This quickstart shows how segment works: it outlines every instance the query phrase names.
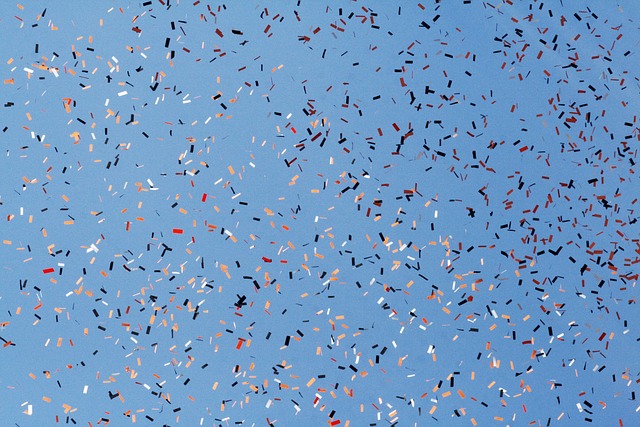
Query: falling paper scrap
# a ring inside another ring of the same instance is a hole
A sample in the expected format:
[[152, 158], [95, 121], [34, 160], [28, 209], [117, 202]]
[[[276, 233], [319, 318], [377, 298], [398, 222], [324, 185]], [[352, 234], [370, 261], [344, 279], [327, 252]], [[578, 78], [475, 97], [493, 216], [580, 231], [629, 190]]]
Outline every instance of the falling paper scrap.
[[638, 350], [640, 243], [637, 171], [639, 143], [637, 33], [640, 12], [634, 2], [481, 1], [226, 3], [144, 0], [140, 2], [65, 2], [0, 4], [2, 96], [0, 185], [2, 285], [0, 289], [0, 397], [5, 425], [321, 426], [516, 426], [637, 425], [640, 365], [632, 355]]

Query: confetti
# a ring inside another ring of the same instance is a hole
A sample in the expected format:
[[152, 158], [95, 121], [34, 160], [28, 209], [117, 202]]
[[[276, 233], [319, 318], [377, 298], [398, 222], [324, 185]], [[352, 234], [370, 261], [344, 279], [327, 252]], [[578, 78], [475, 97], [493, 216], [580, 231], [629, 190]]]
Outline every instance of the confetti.
[[0, 183], [2, 286], [0, 290], [0, 396], [6, 425], [354, 426], [636, 425], [640, 365], [632, 355], [638, 348], [639, 213], [637, 171], [640, 136], [636, 36], [638, 9], [634, 3], [510, 1], [350, 2], [224, 3], [145, 0], [80, 9], [79, 2], [0, 4], [5, 42], [0, 52], [2, 175]]

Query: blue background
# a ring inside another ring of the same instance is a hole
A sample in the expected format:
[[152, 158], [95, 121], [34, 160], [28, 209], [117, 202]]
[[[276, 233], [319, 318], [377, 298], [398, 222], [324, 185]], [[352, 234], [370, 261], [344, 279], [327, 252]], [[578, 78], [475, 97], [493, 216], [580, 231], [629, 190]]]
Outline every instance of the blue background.
[[638, 352], [638, 141], [637, 10], [634, 3], [512, 1], [493, 4], [478, 1], [213, 3], [157, 0], [133, 2], [3, 2], [0, 6], [2, 97], [0, 197], [1, 204], [0, 389], [2, 425], [131, 425], [398, 425], [635, 425], [637, 417]]

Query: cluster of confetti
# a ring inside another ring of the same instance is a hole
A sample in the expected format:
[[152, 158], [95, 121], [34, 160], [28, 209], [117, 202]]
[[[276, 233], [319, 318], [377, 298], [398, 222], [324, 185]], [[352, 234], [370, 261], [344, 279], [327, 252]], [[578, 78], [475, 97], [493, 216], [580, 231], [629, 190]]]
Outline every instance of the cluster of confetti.
[[638, 171], [640, 85], [637, 56], [640, 10], [634, 2], [536, 0], [385, 2], [216, 2], [201, 0], [1, 2], [0, 229], [0, 424], [4, 426], [102, 425], [205, 426], [564, 426], [587, 425], [628, 427], [639, 424], [640, 344], [637, 282], [640, 269], [640, 213]]

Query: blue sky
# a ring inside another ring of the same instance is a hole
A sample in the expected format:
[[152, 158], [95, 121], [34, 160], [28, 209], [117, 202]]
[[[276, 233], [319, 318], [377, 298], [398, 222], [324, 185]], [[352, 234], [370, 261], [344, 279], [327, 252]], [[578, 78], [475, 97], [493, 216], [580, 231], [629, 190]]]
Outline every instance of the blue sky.
[[0, 26], [7, 39], [0, 54], [2, 112], [0, 201], [2, 246], [0, 414], [8, 425], [321, 425], [341, 426], [632, 425], [639, 407], [635, 398], [640, 367], [631, 354], [637, 350], [638, 211], [637, 190], [638, 135], [637, 12], [632, 2], [341, 2], [223, 3], [156, 0], [135, 2], [29, 2], [0, 4]]

